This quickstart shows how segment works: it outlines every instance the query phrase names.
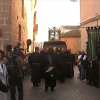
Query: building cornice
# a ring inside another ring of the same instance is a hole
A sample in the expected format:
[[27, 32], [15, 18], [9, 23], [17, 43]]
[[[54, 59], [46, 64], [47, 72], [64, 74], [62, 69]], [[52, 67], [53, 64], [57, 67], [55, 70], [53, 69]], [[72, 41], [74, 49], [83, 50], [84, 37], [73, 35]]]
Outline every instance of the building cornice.
[[81, 37], [81, 31], [79, 30], [71, 30], [71, 31], [63, 33], [61, 33], [61, 38], [65, 38], [74, 37]]
[[91, 18], [81, 23], [80, 24], [81, 27], [84, 25], [97, 20], [100, 19], [100, 15], [97, 16], [92, 18]]

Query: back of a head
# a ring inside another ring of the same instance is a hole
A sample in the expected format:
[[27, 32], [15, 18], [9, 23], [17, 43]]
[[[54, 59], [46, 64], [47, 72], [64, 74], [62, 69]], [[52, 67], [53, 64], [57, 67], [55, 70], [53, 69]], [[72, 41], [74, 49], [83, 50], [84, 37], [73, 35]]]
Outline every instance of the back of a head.
[[68, 54], [70, 54], [70, 51], [68, 50], [65, 52]]
[[53, 48], [49, 48], [48, 53], [48, 54], [52, 55], [50, 54], [53, 54]]
[[19, 56], [23, 55], [22, 54], [21, 50], [16, 48], [14, 53]]
[[2, 55], [2, 60], [4, 56], [4, 53], [1, 49], [0, 52]]
[[35, 51], [39, 50], [39, 47], [35, 47]]
[[58, 48], [56, 51], [56, 53], [60, 53], [61, 52]]
[[12, 46], [11, 45], [7, 45], [6, 48], [6, 52], [11, 52], [12, 48]]

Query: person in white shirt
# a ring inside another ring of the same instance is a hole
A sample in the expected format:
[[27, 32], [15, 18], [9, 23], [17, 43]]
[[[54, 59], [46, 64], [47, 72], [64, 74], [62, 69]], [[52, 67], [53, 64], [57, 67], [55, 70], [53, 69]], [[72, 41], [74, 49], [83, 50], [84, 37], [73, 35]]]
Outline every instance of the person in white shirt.
[[[4, 54], [2, 50], [0, 50], [0, 79], [2, 82], [2, 83], [6, 85], [6, 74], [7, 70], [5, 64], [4, 66], [3, 60]], [[7, 93], [1, 92], [0, 90], [0, 100], [7, 100]]]

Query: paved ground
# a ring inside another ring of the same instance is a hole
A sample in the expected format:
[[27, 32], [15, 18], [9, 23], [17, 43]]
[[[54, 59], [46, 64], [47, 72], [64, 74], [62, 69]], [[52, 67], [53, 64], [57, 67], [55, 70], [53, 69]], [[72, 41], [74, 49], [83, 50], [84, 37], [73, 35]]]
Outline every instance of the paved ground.
[[[49, 91], [47, 92], [44, 91], [44, 80], [42, 80], [41, 85], [40, 87], [33, 87], [31, 82], [30, 81], [30, 76], [25, 79], [24, 80], [24, 100], [100, 100], [100, 88], [97, 88], [87, 85], [86, 84], [84, 81], [77, 79], [78, 70], [76, 66], [75, 69], [75, 77], [73, 78], [68, 78], [66, 82], [65, 83], [61, 83], [57, 82], [57, 85], [55, 89], [57, 91], [53, 92]], [[8, 100], [10, 100], [9, 97], [10, 94], [8, 92]]]

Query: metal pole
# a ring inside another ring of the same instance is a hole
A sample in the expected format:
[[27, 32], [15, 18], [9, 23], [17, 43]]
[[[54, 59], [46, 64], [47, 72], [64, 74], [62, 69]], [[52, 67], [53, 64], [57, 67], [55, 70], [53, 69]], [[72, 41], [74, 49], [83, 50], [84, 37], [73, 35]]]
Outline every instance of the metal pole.
[[99, 41], [99, 37], [98, 26], [98, 18], [97, 21], [97, 33], [98, 43]]

